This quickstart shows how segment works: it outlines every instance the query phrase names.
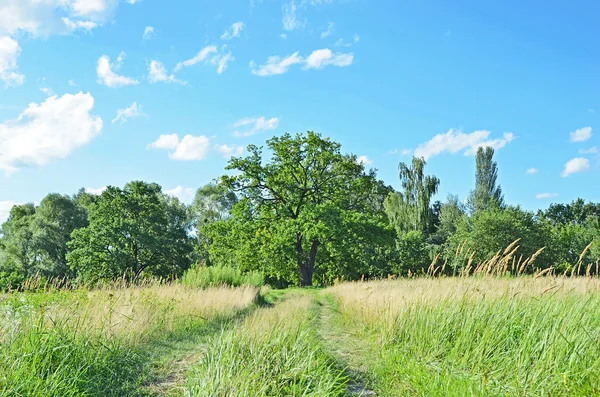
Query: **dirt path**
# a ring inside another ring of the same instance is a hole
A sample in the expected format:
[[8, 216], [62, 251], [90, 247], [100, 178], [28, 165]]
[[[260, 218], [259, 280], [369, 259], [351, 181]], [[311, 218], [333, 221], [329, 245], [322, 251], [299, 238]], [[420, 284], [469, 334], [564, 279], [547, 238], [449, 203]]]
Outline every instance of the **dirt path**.
[[369, 389], [368, 372], [368, 368], [361, 366], [355, 358], [363, 353], [365, 349], [350, 335], [344, 332], [336, 322], [336, 312], [335, 303], [332, 297], [321, 292], [317, 295], [318, 315], [317, 331], [323, 341], [325, 346], [337, 362], [340, 367], [346, 368], [350, 381], [348, 385], [348, 396], [376, 396], [375, 391]]

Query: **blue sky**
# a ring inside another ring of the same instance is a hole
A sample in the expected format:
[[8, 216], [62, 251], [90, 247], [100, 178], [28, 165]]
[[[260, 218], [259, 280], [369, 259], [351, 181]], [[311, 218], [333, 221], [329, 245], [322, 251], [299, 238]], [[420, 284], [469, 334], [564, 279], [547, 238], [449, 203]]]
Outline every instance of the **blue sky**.
[[344, 151], [360, 155], [388, 183], [398, 188], [397, 165], [414, 154], [428, 158], [427, 171], [441, 178], [439, 200], [454, 192], [463, 200], [474, 185], [474, 152], [479, 145], [496, 147], [500, 181], [507, 202], [532, 210], [579, 197], [600, 202], [600, 123], [600, 53], [598, 49], [600, 4], [596, 2], [523, 1], [361, 0], [231, 0], [214, 1], [104, 0], [0, 0], [0, 219], [14, 203], [36, 202], [49, 192], [73, 194], [82, 186], [92, 191], [138, 179], [158, 182], [165, 189], [189, 202], [195, 189], [222, 174], [228, 156], [243, 154], [246, 144], [261, 144], [273, 135], [314, 130], [341, 142]]

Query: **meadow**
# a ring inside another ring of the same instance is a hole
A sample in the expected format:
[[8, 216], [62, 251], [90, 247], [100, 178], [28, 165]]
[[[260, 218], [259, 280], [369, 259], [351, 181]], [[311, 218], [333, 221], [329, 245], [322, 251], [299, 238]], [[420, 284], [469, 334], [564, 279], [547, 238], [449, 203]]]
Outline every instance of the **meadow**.
[[0, 396], [369, 396], [589, 396], [598, 394], [600, 366], [600, 279], [592, 277], [539, 276], [501, 277], [488, 275], [455, 277], [425, 277], [356, 282], [342, 282], [327, 288], [273, 290], [255, 285], [256, 275], [240, 283], [230, 272], [213, 270], [212, 279], [206, 275], [188, 276], [187, 285], [181, 282], [151, 282], [136, 286], [114, 284], [92, 290], [46, 288], [1, 295], [0, 308]]

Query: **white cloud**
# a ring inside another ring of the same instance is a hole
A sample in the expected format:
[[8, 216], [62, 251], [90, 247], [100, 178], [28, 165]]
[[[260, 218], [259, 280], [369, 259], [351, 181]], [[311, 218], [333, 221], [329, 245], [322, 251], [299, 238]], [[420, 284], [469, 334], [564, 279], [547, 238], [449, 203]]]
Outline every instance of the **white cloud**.
[[514, 135], [510, 132], [505, 132], [502, 138], [488, 140], [488, 138], [491, 132], [486, 130], [481, 130], [475, 131], [469, 134], [466, 134], [459, 130], [450, 129], [447, 133], [437, 135], [425, 143], [420, 145], [415, 149], [414, 154], [417, 157], [422, 157], [426, 160], [432, 157], [440, 154], [444, 152], [456, 153], [464, 150], [464, 155], [474, 155], [479, 147], [491, 147], [495, 149], [499, 149], [503, 147], [514, 139]]
[[528, 169], [527, 169], [525, 173], [528, 175], [532, 175], [537, 173], [539, 172], [538, 169], [534, 168], [530, 168]]
[[145, 40], [149, 40], [155, 37], [155, 33], [154, 28], [153, 26], [146, 26], [143, 33], [142, 39]]
[[284, 58], [277, 56], [271, 56], [267, 58], [267, 62], [257, 68], [252, 67], [252, 73], [259, 76], [266, 76], [282, 74], [286, 72], [290, 66], [303, 62], [302, 58], [299, 56], [299, 52], [296, 52]]
[[74, 31], [78, 29], [81, 29], [87, 32], [88, 32], [97, 27], [99, 25], [95, 22], [91, 21], [73, 20], [67, 17], [63, 17], [62, 20], [65, 25], [70, 31]]
[[98, 60], [97, 67], [97, 71], [98, 83], [106, 86], [110, 88], [114, 88], [131, 85], [136, 85], [140, 82], [133, 78], [120, 75], [115, 72], [118, 71], [125, 56], [125, 52], [121, 52], [115, 63], [110, 64], [110, 58], [105, 55], [101, 56]]
[[196, 160], [200, 160], [204, 158], [208, 152], [210, 141], [206, 136], [193, 136], [188, 134], [184, 136], [180, 143], [178, 145], [174, 152], [169, 154], [169, 157], [174, 160], [185, 161]]
[[221, 153], [223, 157], [227, 159], [232, 157], [233, 156], [239, 156], [243, 153], [244, 149], [244, 146], [234, 146], [236, 145], [231, 146], [224, 144], [222, 145], [215, 145], [215, 147], [214, 147], [217, 152]]
[[228, 40], [233, 39], [231, 38], [239, 37], [241, 32], [244, 28], [245, 26], [243, 22], [239, 21], [234, 23], [225, 31], [221, 37], [221, 39]]
[[329, 48], [315, 50], [306, 58], [301, 57], [298, 51], [284, 58], [277, 56], [269, 56], [266, 63], [257, 67], [252, 60], [250, 64], [251, 72], [258, 76], [267, 76], [283, 74], [287, 72], [290, 67], [296, 64], [304, 64], [303, 69], [320, 69], [329, 65], [344, 67], [352, 64], [354, 56], [352, 53], [333, 53]]
[[210, 145], [210, 140], [205, 136], [193, 136], [189, 134], [184, 136], [180, 141], [176, 133], [169, 135], [162, 135], [154, 142], [147, 146], [149, 148], [158, 149], [173, 150], [173, 152], [169, 153], [169, 158], [180, 161], [200, 160], [207, 156]]
[[369, 159], [366, 155], [362, 155], [357, 158], [357, 162], [360, 164], [366, 165], [370, 165], [372, 164], [372, 160]]
[[16, 120], [11, 120], [0, 124], [0, 169], [9, 172], [15, 171], [19, 166], [32, 165], [42, 166], [54, 160], [65, 158], [77, 148], [86, 144], [101, 132], [103, 123], [101, 118], [90, 114], [94, 104], [94, 98], [88, 93], [80, 92], [76, 94], [66, 94], [61, 97], [54, 96], [47, 98], [42, 104], [31, 103]]
[[135, 3], [139, 3], [143, 0], [127, 0], [128, 3], [132, 5], [137, 4]]
[[283, 14], [282, 22], [284, 30], [291, 31], [305, 27], [305, 22], [298, 19], [296, 14], [297, 8], [294, 0], [291, 1], [291, 2], [282, 6], [282, 10]]
[[263, 116], [257, 117], [245, 118], [240, 120], [234, 124], [234, 128], [245, 127], [247, 128], [243, 131], [236, 130], [234, 135], [239, 136], [250, 136], [262, 131], [274, 130], [278, 127], [279, 123], [279, 118], [273, 117], [274, 118], [267, 119]]
[[179, 185], [172, 189], [164, 190], [165, 194], [178, 198], [182, 202], [188, 204], [193, 200], [195, 192], [193, 188], [186, 188], [180, 185]]
[[327, 29], [321, 33], [321, 38], [325, 38], [331, 35], [334, 31], [334, 24], [331, 22], [329, 22]]
[[192, 58], [182, 62], [179, 62], [176, 66], [175, 71], [179, 71], [184, 67], [189, 67], [201, 63], [208, 63], [217, 66], [217, 71], [220, 75], [227, 68], [227, 64], [235, 59], [229, 51], [225, 52], [227, 47], [223, 46], [219, 50], [214, 44], [203, 48]]
[[283, 39], [287, 39], [287, 34], [283, 33], [279, 35], [281, 36], [280, 37]]
[[345, 40], [341, 38], [339, 39], [335, 42], [335, 46], [339, 46], [350, 47], [354, 44], [358, 43], [360, 41], [360, 37], [358, 34], [354, 34], [351, 42], [348, 43], [344, 41]]
[[384, 154], [387, 155], [396, 155], [407, 156], [412, 154], [414, 152], [410, 149], [404, 148], [403, 149], [399, 149], [395, 148], [395, 149], [389, 151]]
[[123, 109], [118, 109], [116, 116], [112, 121], [112, 123], [117, 123], [119, 120], [121, 124], [125, 123], [128, 119], [136, 117], [145, 116], [147, 115], [142, 111], [142, 106], [137, 104], [134, 100], [131, 106]]
[[[21, 49], [16, 40], [8, 36], [0, 36], [0, 81], [1, 79], [6, 87], [14, 87], [23, 84], [25, 76], [18, 72], [17, 63], [17, 59], [21, 52]], [[0, 15], [1, 13], [1, 7], [0, 9]]]
[[0, 225], [7, 221], [11, 210], [14, 205], [18, 205], [19, 204], [9, 200], [7, 201], [0, 201]]
[[217, 66], [217, 73], [220, 74], [227, 68], [227, 64], [235, 59], [232, 55], [231, 52], [229, 52], [225, 54], [216, 55], [211, 59], [211, 63]]
[[580, 156], [579, 158], [575, 158], [570, 160], [565, 164], [564, 169], [562, 173], [562, 177], [567, 177], [572, 174], [586, 171], [590, 169], [589, 160]]
[[178, 83], [183, 85], [187, 82], [179, 80], [172, 74], [168, 74], [165, 67], [160, 61], [152, 60], [148, 66], [148, 80], [152, 83], [162, 82], [169, 83]]
[[554, 198], [558, 196], [558, 193], [542, 193], [536, 195], [536, 199], [545, 199]]
[[571, 142], [582, 142], [586, 141], [591, 138], [592, 134], [592, 128], [588, 126], [589, 127], [584, 127], [576, 130], [570, 133], [570, 138]]
[[354, 55], [351, 53], [337, 53], [333, 54], [331, 50], [327, 48], [313, 51], [306, 60], [304, 68], [307, 69], [320, 69], [328, 65], [343, 67], [351, 65], [353, 61]]
[[179, 62], [176, 66], [175, 71], [179, 71], [183, 67], [189, 67], [201, 62], [208, 60], [209, 55], [218, 51], [216, 46], [212, 45], [203, 48], [192, 58], [182, 62]]
[[178, 134], [174, 134], [166, 135], [167, 134], [160, 135], [158, 139], [152, 143], [148, 145], [148, 148], [159, 149], [164, 149], [168, 150], [170, 149], [174, 149], [178, 146], [179, 142]]
[[99, 188], [95, 188], [87, 187], [85, 188], [85, 192], [90, 193], [88, 194], [98, 195], [102, 194], [107, 188], [107, 186], [103, 186]]
[[582, 154], [597, 154], [599, 151], [597, 146], [594, 146], [588, 149], [579, 149], [579, 153]]
[[40, 90], [43, 93], [47, 96], [54, 96], [55, 94], [53, 90], [51, 88], [47, 87], [41, 87]]
[[68, 83], [68, 85], [74, 87], [78, 87], [78, 84], [73, 80], [69, 80]]

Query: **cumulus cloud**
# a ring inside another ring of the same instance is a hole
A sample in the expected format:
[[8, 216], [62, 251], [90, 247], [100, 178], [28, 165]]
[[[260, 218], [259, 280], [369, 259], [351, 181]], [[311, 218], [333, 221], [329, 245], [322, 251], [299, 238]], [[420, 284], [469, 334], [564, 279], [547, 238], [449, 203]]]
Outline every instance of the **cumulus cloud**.
[[534, 168], [531, 168], [527, 169], [525, 173], [528, 175], [532, 175], [538, 173], [538, 169]]
[[4, 83], [5, 86], [12, 87], [23, 84], [25, 78], [24, 75], [18, 72], [17, 59], [21, 52], [21, 49], [17, 41], [8, 36], [0, 36], [0, 78]]
[[184, 85], [186, 84], [186, 82], [175, 78], [174, 74], [168, 74], [166, 69], [162, 63], [153, 59], [148, 65], [148, 80], [152, 83], [162, 82], [169, 83], [176, 83]]
[[250, 136], [262, 131], [274, 130], [278, 127], [279, 123], [279, 118], [275, 117], [267, 119], [263, 116], [259, 117], [251, 117], [242, 119], [236, 122], [233, 126], [236, 128], [245, 127], [240, 130], [235, 131], [234, 135], [239, 136]]
[[147, 115], [142, 111], [142, 106], [137, 104], [134, 100], [131, 106], [123, 109], [118, 109], [116, 116], [112, 121], [112, 123], [120, 122], [121, 124], [125, 123], [128, 119], [136, 117], [145, 116]]
[[84, 31], [88, 32], [97, 27], [98, 25], [96, 22], [90, 21], [73, 20], [67, 17], [63, 17], [62, 20], [65, 25], [70, 31], [74, 31], [78, 29], [84, 30]]
[[570, 138], [571, 142], [582, 142], [586, 141], [590, 139], [592, 135], [592, 128], [588, 126], [589, 127], [584, 127], [576, 130], [570, 133]]
[[31, 103], [28, 108], [23, 111], [16, 120], [7, 121], [0, 124], [0, 170], [7, 172], [12, 172], [23, 166], [29, 165], [42, 166], [54, 160], [65, 158], [76, 149], [86, 144], [101, 132], [103, 123], [101, 118], [90, 113], [94, 105], [94, 98], [88, 93], [80, 92], [76, 94], [66, 94], [60, 97], [54, 96], [49, 97], [41, 104]]
[[463, 152], [465, 156], [474, 155], [479, 147], [491, 147], [495, 149], [499, 149], [503, 147], [514, 139], [514, 135], [510, 132], [505, 132], [502, 138], [492, 139], [488, 139], [491, 133], [490, 131], [484, 130], [475, 131], [469, 134], [464, 133], [460, 130], [450, 129], [447, 133], [435, 135], [432, 139], [420, 145], [415, 149], [414, 154], [417, 157], [422, 157], [426, 160], [441, 153], [446, 152], [452, 153]]
[[193, 188], [187, 188], [179, 185], [172, 189], [164, 190], [165, 194], [178, 198], [182, 202], [188, 204], [193, 200], [195, 192]]
[[536, 195], [536, 199], [545, 199], [554, 198], [558, 196], [558, 193], [542, 193]]
[[214, 146], [215, 150], [221, 154], [224, 158], [228, 159], [232, 157], [233, 156], [239, 156], [243, 153], [244, 149], [244, 146], [234, 146], [236, 145], [231, 146], [224, 144], [222, 145], [216, 145]]
[[106, 86], [110, 88], [114, 88], [131, 85], [136, 85], [140, 82], [133, 78], [120, 75], [116, 73], [120, 68], [126, 54], [122, 51], [115, 63], [111, 63], [109, 57], [105, 55], [101, 56], [98, 60], [97, 67], [97, 73], [98, 83]]
[[155, 33], [154, 28], [153, 26], [146, 26], [143, 33], [142, 38], [144, 40], [149, 40], [155, 37]]
[[107, 188], [107, 186], [103, 186], [99, 188], [86, 187], [85, 190], [85, 192], [90, 193], [88, 194], [98, 195], [102, 194]]
[[351, 65], [353, 61], [354, 55], [351, 53], [333, 53], [330, 49], [326, 48], [313, 51], [308, 57], [305, 62], [304, 69], [320, 69], [328, 65], [343, 67]]
[[169, 135], [162, 135], [154, 142], [147, 146], [150, 148], [157, 149], [173, 150], [169, 154], [169, 158], [180, 161], [200, 160], [206, 157], [207, 154], [210, 147], [210, 140], [205, 136], [199, 136], [185, 135], [180, 141], [176, 133]]
[[245, 26], [243, 22], [239, 21], [234, 23], [222, 34], [221, 39], [228, 40], [232, 39], [233, 38], [239, 37], [241, 32], [244, 28]]
[[579, 157], [569, 160], [565, 165], [562, 173], [562, 177], [567, 177], [572, 174], [586, 171], [590, 169], [590, 164], [588, 158]]

